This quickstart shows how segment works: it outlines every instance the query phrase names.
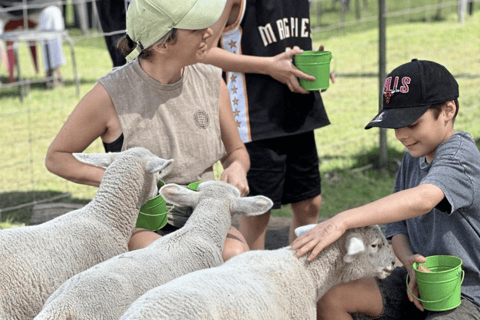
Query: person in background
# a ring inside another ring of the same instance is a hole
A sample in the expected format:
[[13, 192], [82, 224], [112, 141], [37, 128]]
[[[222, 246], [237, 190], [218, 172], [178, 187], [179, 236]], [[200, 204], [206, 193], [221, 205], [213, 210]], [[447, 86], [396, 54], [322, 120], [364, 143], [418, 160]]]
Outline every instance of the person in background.
[[102, 32], [107, 34], [104, 37], [114, 68], [124, 65], [126, 61], [125, 57], [121, 51], [117, 48], [117, 42], [125, 36], [126, 22], [126, 9], [130, 1], [126, 0], [101, 0], [95, 2], [102, 30]]
[[[4, 66], [7, 71], [8, 69], [8, 65], [7, 54], [5, 48], [4, 42], [2, 41], [0, 41], [0, 59], [1, 63], [0, 64]], [[0, 30], [2, 30], [2, 32], [4, 28], [4, 24], [3, 20], [0, 19]], [[2, 83], [0, 78], [0, 84]]]
[[[322, 201], [318, 156], [315, 141], [314, 130], [330, 124], [319, 92], [307, 92], [299, 85], [298, 78], [314, 80], [312, 76], [307, 75], [297, 69], [292, 63], [293, 56], [305, 50], [312, 50], [312, 41], [310, 36], [309, 1], [267, 0], [250, 1], [242, 0], [228, 0], [222, 17], [213, 27], [214, 36], [210, 40], [210, 49], [205, 62], [221, 68], [226, 72], [226, 79], [236, 125], [250, 156], [251, 168], [247, 176], [251, 195], [263, 195], [269, 197], [274, 203], [273, 209], [278, 209], [283, 204], [291, 204], [293, 215], [290, 231], [290, 241], [294, 239], [294, 229], [299, 226], [317, 222], [319, 212]], [[253, 217], [242, 217], [241, 231], [252, 249], [264, 249], [265, 237], [270, 215], [270, 211], [264, 215]]]
[[[459, 91], [457, 81], [445, 67], [435, 62], [415, 59], [394, 69], [386, 78], [383, 93], [383, 109], [366, 127], [394, 128], [397, 138], [407, 149], [397, 173], [393, 194], [363, 206], [345, 211], [319, 224], [309, 232], [296, 239], [292, 245], [292, 250], [297, 250], [296, 256], [300, 257], [312, 251], [307, 260], [315, 259], [318, 253], [341, 236], [347, 229], [370, 225], [387, 223], [386, 237], [391, 239], [394, 251], [404, 267], [396, 268], [387, 279], [363, 279], [335, 286], [320, 299], [317, 310], [319, 319], [352, 319], [352, 315], [357, 319], [480, 319], [480, 154], [471, 135], [454, 129], [454, 124], [459, 108]], [[461, 304], [457, 309], [441, 312], [425, 311], [421, 302], [415, 299], [410, 292], [418, 298], [419, 292], [413, 262], [424, 263], [427, 257], [434, 255], [454, 255], [463, 260], [464, 279], [462, 285]], [[408, 291], [406, 281], [407, 273], [409, 277]]]
[[[119, 43], [119, 48], [125, 53], [128, 63], [104, 76], [78, 104], [48, 149], [46, 163], [48, 170], [71, 181], [88, 185], [98, 186], [105, 170], [80, 163], [71, 153], [82, 152], [100, 136], [107, 151], [115, 152], [139, 146], [147, 148], [160, 157], [175, 160], [164, 177], [165, 183], [176, 183], [182, 185], [214, 179], [213, 166], [220, 159], [224, 168], [220, 179], [237, 187], [244, 197], [249, 192], [246, 177], [250, 164], [248, 154], [236, 128], [225, 83], [218, 68], [200, 63], [207, 55], [207, 41], [212, 35], [211, 25], [219, 19], [225, 5], [224, 0], [190, 0], [178, 2], [167, 0], [135, 0], [130, 5], [127, 14], [127, 35]], [[165, 234], [180, 229], [192, 213], [192, 208], [175, 207], [168, 215], [168, 225], [157, 232], [136, 228], [129, 243], [130, 250], [144, 247]], [[247, 243], [238, 230], [232, 227], [225, 241], [223, 255], [225, 260], [248, 249]]]
[[[60, 6], [60, 2], [51, 0], [27, 0], [27, 18], [35, 25], [35, 29], [41, 31], [65, 31], [65, 26], [64, 20]], [[47, 88], [52, 88], [62, 85], [62, 76], [59, 68], [66, 63], [62, 42], [62, 37], [57, 37], [59, 38], [41, 42], [43, 61], [43, 65], [47, 79], [46, 84]], [[0, 6], [2, 9], [2, 13], [0, 16], [3, 26], [0, 30], [0, 34], [4, 32], [4, 28], [8, 28], [8, 24], [16, 24], [18, 21], [20, 26], [24, 23], [18, 19], [23, 19], [24, 13], [23, 6], [23, 2], [18, 0], [0, 0]], [[9, 74], [8, 82], [15, 81], [13, 73]]]

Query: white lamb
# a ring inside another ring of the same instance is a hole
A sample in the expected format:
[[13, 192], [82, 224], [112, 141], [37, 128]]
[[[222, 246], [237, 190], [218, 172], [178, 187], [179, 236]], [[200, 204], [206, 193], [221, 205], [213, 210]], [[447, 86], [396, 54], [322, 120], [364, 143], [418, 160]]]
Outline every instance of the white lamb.
[[378, 226], [352, 230], [321, 252], [319, 256], [311, 262], [307, 262], [305, 256], [299, 259], [294, 256], [295, 252], [288, 247], [272, 251], [250, 251], [234, 257], [221, 266], [188, 274], [151, 290], [135, 301], [120, 319], [125, 320], [156, 319], [183, 320], [188, 319], [261, 320], [265, 319], [278, 320], [297, 320], [316, 319], [316, 303], [328, 289], [337, 284], [365, 277], [385, 277], [393, 270], [394, 254]]
[[107, 167], [97, 193], [90, 203], [82, 208], [63, 215], [42, 224], [0, 231], [0, 320], [16, 320], [31, 319], [38, 313], [49, 296], [68, 278], [96, 264], [126, 251], [140, 207], [150, 197], [159, 192], [156, 183], [160, 171], [170, 164], [172, 160], [167, 161], [156, 156], [145, 148], [135, 148], [124, 152], [105, 154], [74, 154], [76, 158], [83, 162], [97, 166]]
[[199, 184], [198, 193], [171, 183], [160, 188], [160, 193], [166, 201], [177, 205], [194, 207], [194, 211], [184, 227], [155, 241], [145, 248], [119, 255], [93, 267], [69, 279], [48, 299], [42, 311], [34, 320], [113, 319], [117, 320], [137, 298], [149, 290], [178, 277], [197, 270], [218, 266], [223, 263], [222, 254], [224, 242], [231, 225], [232, 214], [236, 212], [251, 215], [262, 214], [270, 209], [273, 204], [271, 200], [262, 196], [241, 198], [238, 189], [231, 185], [220, 181], [210, 181]]

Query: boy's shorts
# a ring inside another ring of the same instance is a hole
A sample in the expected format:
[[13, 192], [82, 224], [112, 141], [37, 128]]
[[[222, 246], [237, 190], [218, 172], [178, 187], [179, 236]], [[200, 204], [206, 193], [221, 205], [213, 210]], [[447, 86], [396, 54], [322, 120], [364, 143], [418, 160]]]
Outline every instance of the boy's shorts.
[[[480, 319], [480, 308], [468, 300], [463, 298], [460, 306], [452, 310], [441, 312], [426, 311], [422, 312], [408, 299], [406, 285], [407, 270], [403, 267], [395, 269], [391, 275], [384, 279], [377, 279], [376, 281], [383, 298], [384, 308], [382, 315], [373, 319], [391, 320], [400, 319], [417, 320], [426, 319], [449, 320]], [[358, 314], [354, 314], [352, 318], [360, 320], [373, 318]]]
[[270, 198], [274, 202], [273, 209], [279, 209], [282, 204], [296, 203], [305, 200], [313, 198], [321, 193], [321, 180], [319, 170], [319, 166], [318, 155], [313, 131], [300, 134], [277, 138], [268, 139], [246, 143], [246, 147], [250, 157], [251, 166], [247, 176], [251, 196], [262, 195]]

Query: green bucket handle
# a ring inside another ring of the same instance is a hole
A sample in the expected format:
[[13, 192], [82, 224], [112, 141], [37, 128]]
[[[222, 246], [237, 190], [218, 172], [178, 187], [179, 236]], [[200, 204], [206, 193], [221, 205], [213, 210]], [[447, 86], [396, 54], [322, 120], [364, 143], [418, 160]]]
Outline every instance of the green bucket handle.
[[[437, 303], [447, 299], [451, 297], [455, 291], [455, 290], [447, 296], [441, 299], [435, 301], [431, 301], [423, 300], [415, 296], [411, 291], [409, 287], [409, 275], [407, 272], [406, 283], [407, 289], [408, 291], [415, 299], [424, 303]], [[464, 270], [462, 270], [462, 274], [460, 286], [463, 282], [465, 273]], [[448, 282], [449, 280], [445, 281], [442, 281], [444, 282]], [[457, 278], [457, 284], [459, 280]], [[438, 283], [442, 283], [443, 282], [438, 282]]]

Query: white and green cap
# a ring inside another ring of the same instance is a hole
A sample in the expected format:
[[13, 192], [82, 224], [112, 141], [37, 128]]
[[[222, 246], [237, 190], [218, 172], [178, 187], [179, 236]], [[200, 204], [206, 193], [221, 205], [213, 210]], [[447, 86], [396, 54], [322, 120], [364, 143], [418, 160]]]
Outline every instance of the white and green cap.
[[212, 26], [220, 17], [226, 4], [226, 0], [135, 0], [130, 3], [127, 13], [126, 21], [127, 33], [130, 38], [138, 44], [136, 48], [127, 56], [127, 61], [132, 61], [140, 54], [143, 48], [147, 48], [169, 32], [172, 28], [195, 30], [206, 28]]

